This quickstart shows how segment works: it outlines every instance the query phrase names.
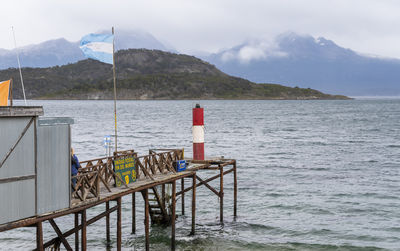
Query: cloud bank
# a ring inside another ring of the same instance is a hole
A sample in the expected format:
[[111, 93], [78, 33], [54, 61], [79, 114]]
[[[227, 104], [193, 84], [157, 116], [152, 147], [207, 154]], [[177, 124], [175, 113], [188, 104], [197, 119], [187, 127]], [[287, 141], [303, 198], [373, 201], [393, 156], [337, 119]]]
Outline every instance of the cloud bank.
[[[99, 30], [109, 29], [113, 26], [117, 29], [139, 29], [147, 31], [159, 39], [173, 45], [179, 52], [188, 53], [199, 51], [216, 52], [222, 48], [228, 48], [252, 39], [262, 37], [274, 37], [286, 30], [291, 30], [297, 33], [309, 34], [315, 37], [322, 36], [331, 39], [342, 46], [366, 53], [400, 58], [400, 34], [395, 27], [400, 27], [400, 1], [390, 0], [334, 0], [330, 1], [312, 0], [262, 0], [228, 0], [212, 1], [172, 0], [168, 1], [156, 0], [134, 0], [130, 1], [118, 0], [111, 1], [99, 0], [95, 1], [59, 0], [20, 0], [18, 1], [5, 1], [2, 5], [2, 21], [0, 25], [0, 48], [10, 49], [14, 47], [11, 32], [11, 26], [15, 27], [18, 46], [22, 46], [47, 40], [63, 37], [71, 41], [77, 41], [85, 34]], [[244, 61], [259, 57], [269, 57], [263, 54], [262, 45], [243, 49], [240, 56]]]
[[222, 52], [221, 60], [224, 62], [234, 61], [238, 61], [243, 64], [247, 64], [255, 60], [264, 60], [269, 58], [273, 58], [284, 57], [288, 56], [287, 53], [281, 50], [276, 42], [277, 41], [267, 41], [254, 40], [246, 42], [242, 45], [231, 50], [227, 50]]

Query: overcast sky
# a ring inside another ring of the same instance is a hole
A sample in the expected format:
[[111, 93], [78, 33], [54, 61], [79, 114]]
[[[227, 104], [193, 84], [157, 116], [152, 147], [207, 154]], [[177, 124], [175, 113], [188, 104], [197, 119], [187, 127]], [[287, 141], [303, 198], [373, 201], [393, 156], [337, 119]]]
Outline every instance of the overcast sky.
[[365, 53], [400, 58], [400, 1], [396, 0], [234, 0], [162, 0], [158, 1], [146, 0], [141, 1], [123, 0], [104, 1], [100, 0], [17, 0], [13, 1], [3, 1], [1, 6], [0, 39], [0, 48], [10, 49], [14, 47], [11, 26], [14, 26], [18, 47], [61, 37], [71, 41], [78, 41], [85, 34], [114, 27], [118, 29], [139, 29], [150, 33], [164, 43], [168, 43], [181, 52], [190, 53], [201, 51], [214, 52], [222, 48], [229, 48], [249, 39], [270, 39], [283, 32], [292, 31], [302, 34], [309, 34], [315, 37], [323, 36], [334, 41], [341, 46]]

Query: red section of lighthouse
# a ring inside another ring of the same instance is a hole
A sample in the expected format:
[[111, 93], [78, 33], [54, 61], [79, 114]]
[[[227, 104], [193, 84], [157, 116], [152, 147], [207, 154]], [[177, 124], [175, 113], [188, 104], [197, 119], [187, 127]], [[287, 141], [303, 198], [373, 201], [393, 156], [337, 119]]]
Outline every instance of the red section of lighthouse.
[[204, 109], [199, 106], [201, 105], [197, 104], [196, 103], [196, 107], [193, 110], [193, 125], [192, 129], [193, 139], [193, 159], [196, 160], [204, 160]]

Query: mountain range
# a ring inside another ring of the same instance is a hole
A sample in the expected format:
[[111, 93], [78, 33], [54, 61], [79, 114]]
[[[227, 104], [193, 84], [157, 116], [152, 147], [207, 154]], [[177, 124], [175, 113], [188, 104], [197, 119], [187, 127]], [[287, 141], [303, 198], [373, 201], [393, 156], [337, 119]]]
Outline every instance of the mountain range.
[[[79, 42], [70, 42], [63, 38], [51, 40], [38, 44], [25, 46], [18, 49], [22, 67], [49, 67], [59, 65], [59, 66], [75, 62], [86, 59], [79, 47]], [[137, 30], [133, 31], [123, 30], [118, 30], [115, 36], [115, 46], [116, 50], [135, 48], [141, 48], [154, 49], [166, 51], [174, 51], [173, 49], [167, 47], [153, 36], [146, 32]], [[18, 67], [15, 49], [11, 50], [0, 49], [0, 69], [6, 69], [12, 67]], [[101, 31], [97, 33], [106, 33], [106, 31]]]
[[291, 32], [282, 34], [271, 42], [259, 41], [250, 41], [202, 58], [215, 65], [223, 71], [234, 76], [239, 76], [259, 83], [268, 82], [294, 86], [307, 87], [330, 93], [338, 93], [348, 95], [400, 95], [400, 60], [396, 59], [363, 55], [350, 49], [342, 48], [332, 41], [321, 37], [317, 38], [307, 35], [300, 35]]
[[[334, 42], [322, 37], [317, 38], [307, 35], [301, 35], [291, 32], [286, 32], [269, 41], [263, 40], [247, 41], [231, 48], [222, 50], [217, 53], [197, 56], [212, 64], [225, 73], [259, 83], [275, 83], [289, 86], [316, 89], [328, 93], [359, 96], [364, 95], [400, 95], [400, 60], [396, 59], [370, 56], [361, 54], [349, 49], [341, 47]], [[27, 46], [19, 48], [22, 67], [48, 67], [73, 63], [85, 59], [79, 47], [79, 42], [70, 42], [61, 38], [44, 42], [40, 44]], [[177, 52], [170, 47], [165, 45], [149, 33], [142, 31], [135, 31], [123, 30], [116, 33], [116, 50], [120, 50], [132, 48], [141, 48]], [[0, 69], [4, 69], [17, 66], [15, 50], [8, 50], [0, 49]]]

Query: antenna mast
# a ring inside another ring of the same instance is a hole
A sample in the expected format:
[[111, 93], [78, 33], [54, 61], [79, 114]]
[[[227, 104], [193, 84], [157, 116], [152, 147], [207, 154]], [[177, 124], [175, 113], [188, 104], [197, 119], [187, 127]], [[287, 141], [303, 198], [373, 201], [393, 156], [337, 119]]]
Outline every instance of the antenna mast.
[[25, 92], [24, 87], [23, 79], [22, 74], [20, 62], [19, 55], [16, 42], [15, 34], [13, 26], [11, 27], [12, 29], [13, 34], [15, 49], [17, 57], [18, 64], [20, 77], [21, 81], [23, 94], [25, 105], [27, 105]]

